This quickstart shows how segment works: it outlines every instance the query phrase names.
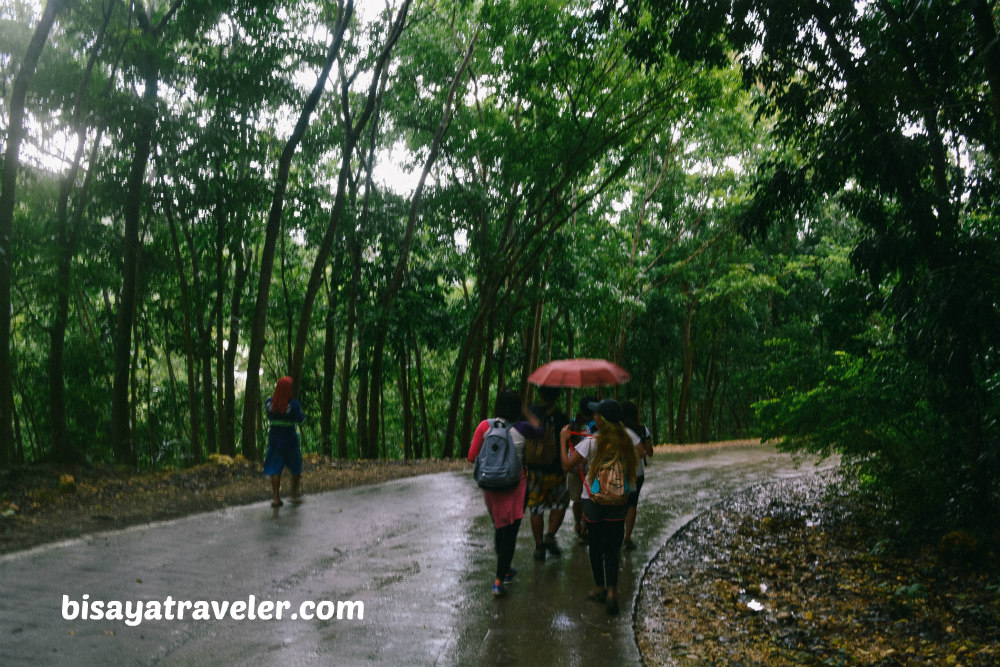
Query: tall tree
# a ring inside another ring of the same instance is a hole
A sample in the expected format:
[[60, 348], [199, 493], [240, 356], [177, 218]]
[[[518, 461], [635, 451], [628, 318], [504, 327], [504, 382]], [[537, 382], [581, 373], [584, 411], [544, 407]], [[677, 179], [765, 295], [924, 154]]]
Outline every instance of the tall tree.
[[13, 418], [13, 374], [10, 345], [11, 335], [11, 278], [13, 222], [20, 147], [24, 134], [25, 104], [29, 87], [49, 34], [57, 15], [66, 4], [66, 0], [49, 0], [36, 27], [15, 79], [10, 100], [9, 122], [0, 189], [0, 342], [0, 430], [0, 463], [10, 462], [14, 455]]
[[319, 102], [340, 49], [354, 11], [354, 0], [338, 3], [338, 10], [332, 38], [319, 76], [299, 114], [295, 127], [286, 142], [280, 156], [265, 233], [265, 240], [261, 253], [261, 261], [248, 355], [246, 388], [242, 424], [242, 447], [244, 455], [253, 460], [259, 459], [256, 439], [261, 360], [264, 348], [270, 287], [278, 235], [281, 229], [281, 221], [291, 164], [296, 150], [309, 126], [310, 120]]
[[[925, 527], [944, 517], [939, 508], [948, 506], [948, 521], [992, 524], [1000, 507], [1000, 471], [994, 390], [999, 326], [992, 295], [997, 289], [995, 266], [1000, 250], [995, 234], [998, 148], [994, 113], [995, 45], [982, 42], [995, 32], [994, 16], [979, 3], [872, 2], [808, 2], [795, 4], [741, 2], [708, 4], [732, 17], [725, 30], [743, 56], [746, 80], [762, 92], [760, 113], [774, 118], [776, 134], [791, 149], [761, 169], [754, 200], [745, 217], [746, 226], [762, 234], [771, 224], [806, 214], [826, 197], [834, 196], [862, 225], [851, 259], [871, 290], [871, 317], [886, 318], [885, 325], [872, 333], [868, 349], [832, 367], [828, 381], [806, 396], [791, 392], [782, 403], [782, 417], [769, 425], [796, 434], [795, 443], [827, 449], [835, 442], [881, 484], [896, 506]], [[836, 409], [841, 389], [853, 395], [875, 411], [861, 434]], [[881, 376], [911, 407], [890, 401], [874, 377]], [[900, 419], [914, 429], [897, 430]]]
[[140, 227], [146, 172], [153, 145], [153, 137], [157, 123], [160, 76], [160, 37], [181, 4], [181, 0], [176, 0], [155, 24], [149, 10], [137, 1], [133, 6], [133, 12], [142, 34], [138, 41], [141, 52], [135, 64], [143, 86], [143, 94], [135, 109], [135, 135], [132, 160], [128, 175], [123, 210], [124, 226], [122, 276], [122, 286], [116, 306], [115, 349], [111, 412], [111, 440], [116, 461], [120, 463], [134, 463], [135, 453], [131, 426], [129, 393], [132, 358], [132, 335], [137, 306], [138, 268], [141, 244]]

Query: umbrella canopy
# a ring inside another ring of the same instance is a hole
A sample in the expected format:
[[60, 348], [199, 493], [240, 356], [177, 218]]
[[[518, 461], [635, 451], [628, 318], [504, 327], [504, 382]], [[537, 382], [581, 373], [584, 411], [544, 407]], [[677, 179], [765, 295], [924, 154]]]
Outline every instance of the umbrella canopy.
[[623, 384], [631, 379], [629, 373], [617, 365], [609, 361], [601, 359], [564, 359], [550, 362], [538, 368], [529, 376], [528, 381], [533, 384], [540, 386], [571, 387], [585, 387]]

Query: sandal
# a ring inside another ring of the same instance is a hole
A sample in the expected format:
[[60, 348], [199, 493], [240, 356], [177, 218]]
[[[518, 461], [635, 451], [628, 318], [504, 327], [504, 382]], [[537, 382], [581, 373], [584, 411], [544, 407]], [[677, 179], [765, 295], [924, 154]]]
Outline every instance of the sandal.
[[278, 501], [272, 501], [271, 503], [271, 507], [274, 508], [278, 508], [282, 507], [284, 503], [280, 500], [276, 500]]
[[609, 598], [606, 603], [606, 610], [609, 615], [615, 616], [619, 614], [619, 606], [617, 598]]
[[304, 501], [302, 496], [300, 495], [296, 495], [298, 496], [294, 496], [290, 497], [290, 503], [294, 505], [301, 505]]
[[607, 596], [607, 589], [595, 589], [587, 594], [586, 596], [589, 600], [603, 604], [606, 602]]

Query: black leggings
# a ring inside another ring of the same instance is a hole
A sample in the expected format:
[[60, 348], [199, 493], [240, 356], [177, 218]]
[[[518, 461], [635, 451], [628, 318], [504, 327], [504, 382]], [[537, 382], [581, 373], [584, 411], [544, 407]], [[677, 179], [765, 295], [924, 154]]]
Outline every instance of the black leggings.
[[604, 520], [587, 523], [589, 546], [589, 554], [593, 577], [597, 587], [616, 587], [618, 582], [619, 566], [619, 551], [624, 540], [625, 524], [624, 520]]
[[521, 519], [517, 519], [511, 524], [502, 528], [495, 529], [495, 548], [497, 555], [497, 563], [496, 578], [502, 582], [505, 576], [509, 571], [511, 566], [515, 550], [517, 537], [519, 530]]

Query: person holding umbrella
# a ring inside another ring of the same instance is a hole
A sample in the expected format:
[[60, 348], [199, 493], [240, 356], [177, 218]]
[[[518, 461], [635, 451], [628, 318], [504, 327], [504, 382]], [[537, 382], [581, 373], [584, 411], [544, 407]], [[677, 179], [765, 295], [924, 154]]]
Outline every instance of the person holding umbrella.
[[605, 605], [609, 615], [617, 615], [619, 611], [617, 588], [619, 569], [619, 551], [623, 541], [627, 508], [625, 495], [620, 497], [621, 503], [607, 504], [603, 496], [606, 490], [594, 484], [603, 470], [617, 467], [624, 479], [624, 492], [635, 488], [638, 457], [635, 445], [622, 424], [622, 409], [620, 404], [612, 398], [588, 405], [595, 413], [598, 435], [585, 438], [574, 447], [570, 446], [570, 430], [567, 425], [560, 433], [560, 454], [564, 470], [569, 471], [586, 460], [588, 471], [583, 490], [583, 512], [589, 535], [589, 555], [595, 587], [586, 597]]

